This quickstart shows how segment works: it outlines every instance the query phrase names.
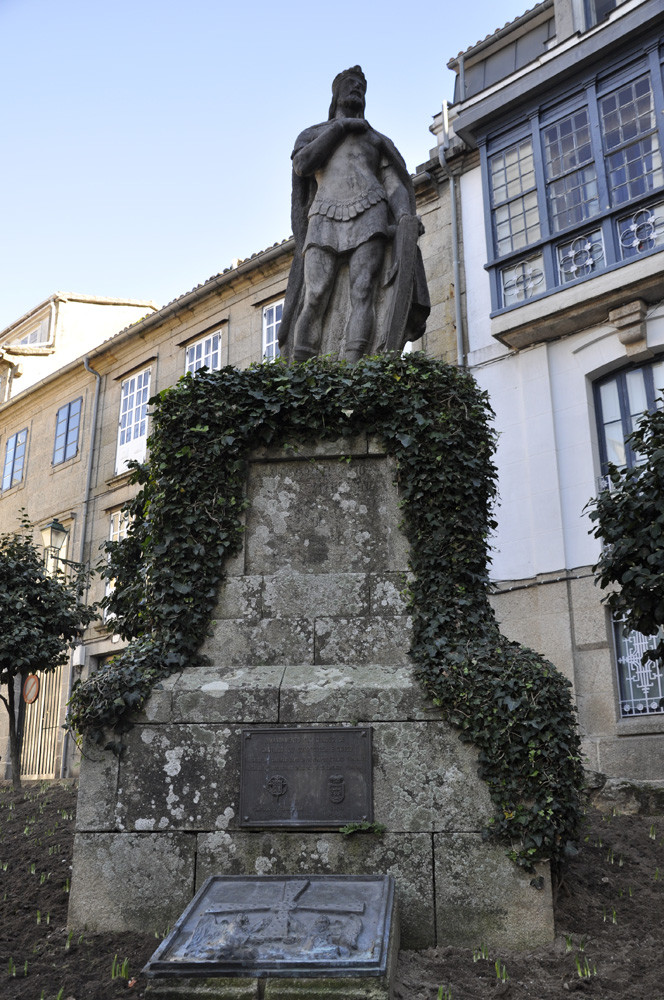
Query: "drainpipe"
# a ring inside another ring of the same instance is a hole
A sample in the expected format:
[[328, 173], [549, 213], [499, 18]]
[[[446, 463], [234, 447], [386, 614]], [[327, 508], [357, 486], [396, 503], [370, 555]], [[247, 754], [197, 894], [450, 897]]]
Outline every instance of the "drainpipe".
[[[78, 562], [82, 563], [84, 559], [87, 526], [95, 446], [98, 408], [102, 376], [90, 366], [89, 357], [85, 356], [84, 361], [84, 366], [87, 372], [95, 376], [96, 381], [91, 420], [89, 449], [80, 533], [80, 542]], [[67, 703], [71, 699], [74, 679], [74, 667], [83, 665], [85, 661], [85, 646], [81, 644], [74, 648], [70, 657], [70, 664]], [[63, 743], [61, 774], [65, 777], [68, 749], [70, 736], [69, 732], [65, 731]]]
[[448, 106], [447, 101], [443, 101], [442, 109], [443, 123], [443, 144], [438, 146], [438, 156], [440, 165], [448, 177], [450, 187], [452, 239], [453, 247], [453, 270], [455, 305], [455, 316], [457, 359], [458, 368], [466, 368], [466, 361], [464, 348], [460, 290], [460, 269], [456, 178], [450, 169], [446, 156], [449, 144]]

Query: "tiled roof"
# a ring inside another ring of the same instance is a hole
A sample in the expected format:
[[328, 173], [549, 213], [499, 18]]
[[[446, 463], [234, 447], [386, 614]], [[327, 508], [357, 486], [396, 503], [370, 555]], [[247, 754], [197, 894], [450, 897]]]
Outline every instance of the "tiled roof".
[[207, 280], [201, 283], [167, 303], [158, 310], [158, 313], [172, 306], [181, 300], [187, 297], [197, 290], [202, 289], [211, 282], [216, 281], [220, 276], [225, 275], [237, 270], [240, 266], [258, 258], [269, 251], [286, 244], [293, 238], [289, 237], [274, 243], [270, 246], [258, 251], [243, 259], [237, 259], [233, 264], [214, 275], [210, 276]]
[[141, 323], [148, 319], [153, 323], [158, 321], [161, 315], [166, 312], [170, 312], [181, 303], [198, 293], [202, 293], [210, 283], [218, 283], [220, 278], [232, 274], [245, 265], [260, 258], [274, 250], [285, 246], [291, 242], [292, 237], [288, 237], [252, 254], [248, 258], [234, 260], [232, 265], [226, 268], [165, 304], [155, 312], [139, 319], [103, 342], [105, 344]]

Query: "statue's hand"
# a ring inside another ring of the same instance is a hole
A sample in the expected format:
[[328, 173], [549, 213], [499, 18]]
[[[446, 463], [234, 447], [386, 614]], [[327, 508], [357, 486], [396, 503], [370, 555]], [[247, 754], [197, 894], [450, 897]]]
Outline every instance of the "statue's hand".
[[369, 126], [367, 121], [363, 118], [339, 118], [338, 120], [342, 125], [346, 132], [357, 133], [363, 132], [367, 130]]

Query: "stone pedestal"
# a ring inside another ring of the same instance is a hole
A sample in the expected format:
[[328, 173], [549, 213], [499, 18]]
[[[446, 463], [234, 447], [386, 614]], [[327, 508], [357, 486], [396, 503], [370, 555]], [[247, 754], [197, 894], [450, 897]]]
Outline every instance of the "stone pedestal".
[[[445, 945], [531, 948], [554, 937], [549, 873], [543, 866], [544, 889], [539, 891], [504, 855], [504, 848], [483, 842], [480, 832], [492, 810], [486, 786], [477, 778], [477, 756], [422, 694], [408, 657], [410, 624], [403, 596], [408, 570], [409, 547], [401, 528], [394, 464], [372, 439], [360, 438], [291, 451], [263, 451], [252, 456], [247, 487], [249, 502], [243, 551], [232, 562], [205, 648], [211, 665], [174, 675], [157, 687], [135, 727], [127, 734], [122, 759], [92, 749], [82, 762], [69, 924], [101, 930], [163, 930], [175, 921], [202, 882], [211, 874], [391, 874], [395, 876], [403, 947]], [[239, 811], [241, 730], [250, 727], [359, 725], [373, 728], [373, 793], [375, 821], [386, 828], [383, 836], [304, 829], [241, 829]], [[284, 982], [268, 984], [273, 998], [290, 996]]]

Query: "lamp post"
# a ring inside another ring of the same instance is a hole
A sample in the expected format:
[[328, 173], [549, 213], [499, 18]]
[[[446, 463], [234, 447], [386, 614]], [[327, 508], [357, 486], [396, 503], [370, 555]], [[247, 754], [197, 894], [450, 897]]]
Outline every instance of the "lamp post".
[[69, 531], [54, 517], [51, 522], [41, 529], [42, 540], [44, 551], [44, 562], [50, 572], [57, 571], [59, 556], [61, 550], [69, 533]]

